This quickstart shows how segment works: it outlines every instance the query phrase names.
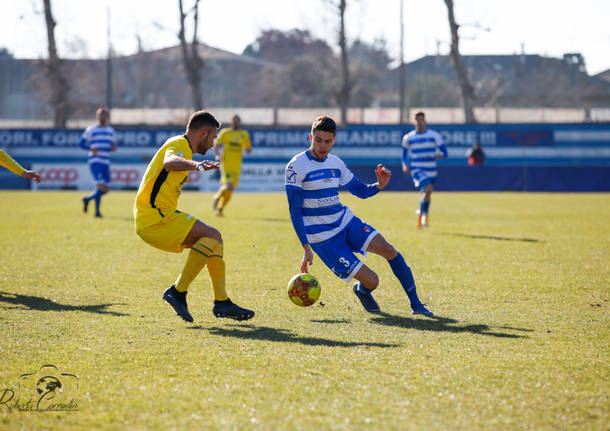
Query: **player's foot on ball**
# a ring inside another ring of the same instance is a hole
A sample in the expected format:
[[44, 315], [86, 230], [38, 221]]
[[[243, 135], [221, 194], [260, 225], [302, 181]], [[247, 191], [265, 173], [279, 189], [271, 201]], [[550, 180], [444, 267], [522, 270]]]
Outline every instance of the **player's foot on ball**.
[[247, 320], [251, 319], [255, 315], [254, 311], [243, 308], [231, 302], [232, 300], [228, 299], [224, 301], [214, 301], [213, 310], [213, 314], [218, 318], [230, 318], [236, 320]]
[[163, 294], [163, 300], [173, 307], [177, 315], [187, 322], [193, 322], [193, 318], [189, 312], [187, 307], [186, 296], [187, 292], [178, 292], [172, 284]]
[[413, 308], [413, 314], [419, 314], [430, 317], [434, 316], [434, 314], [425, 307], [424, 304], [419, 304]]
[[360, 301], [366, 311], [372, 313], [376, 313], [380, 311], [380, 309], [378, 304], [373, 297], [370, 291], [363, 286], [359, 281], [353, 285], [353, 291]]
[[86, 213], [87, 213], [88, 209], [89, 199], [88, 200], [85, 196], [83, 199], [82, 197], [83, 207], [83, 212]]

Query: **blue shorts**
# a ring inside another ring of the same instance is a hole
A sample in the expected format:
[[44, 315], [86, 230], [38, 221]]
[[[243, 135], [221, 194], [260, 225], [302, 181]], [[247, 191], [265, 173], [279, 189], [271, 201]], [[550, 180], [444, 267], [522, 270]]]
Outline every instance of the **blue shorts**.
[[345, 229], [333, 237], [325, 241], [317, 243], [310, 244], [311, 247], [329, 269], [348, 284], [355, 275], [364, 263], [353, 253], [355, 252], [365, 253], [370, 242], [378, 233], [373, 227], [365, 223], [357, 217], [353, 217]]
[[89, 166], [93, 177], [96, 184], [102, 184], [106, 185], [110, 183], [110, 166], [106, 164], [100, 163], [91, 163]]
[[424, 191], [425, 186], [430, 184], [433, 185], [436, 181], [436, 176], [432, 177], [427, 175], [424, 170], [417, 170], [412, 172], [412, 179], [414, 184], [416, 188], [419, 188], [421, 192], [425, 192]]

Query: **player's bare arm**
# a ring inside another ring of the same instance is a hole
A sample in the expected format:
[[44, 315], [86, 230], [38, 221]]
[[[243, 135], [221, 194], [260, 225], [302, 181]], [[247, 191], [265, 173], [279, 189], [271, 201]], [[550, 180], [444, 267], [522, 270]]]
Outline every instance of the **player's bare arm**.
[[304, 254], [303, 259], [301, 265], [301, 272], [304, 273], [308, 273], [308, 266], [313, 264], [313, 253], [310, 246], [306, 243], [307, 244], [303, 244]]
[[164, 161], [163, 166], [165, 170], [172, 171], [179, 171], [198, 170], [201, 165], [204, 170], [218, 169], [220, 165], [218, 162], [207, 160], [200, 162], [195, 161], [186, 159], [178, 156], [170, 156]]

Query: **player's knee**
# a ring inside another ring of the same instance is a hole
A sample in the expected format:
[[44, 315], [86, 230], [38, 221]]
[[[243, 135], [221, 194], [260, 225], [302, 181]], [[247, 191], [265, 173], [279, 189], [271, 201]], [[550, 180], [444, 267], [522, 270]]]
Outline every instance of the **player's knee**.
[[384, 252], [383, 257], [387, 260], [393, 260], [398, 255], [398, 251], [391, 244], [387, 243], [386, 247], [384, 247], [383, 254]]
[[377, 288], [379, 284], [379, 278], [377, 274], [373, 272], [370, 277], [368, 281], [367, 279], [369, 285], [365, 285], [367, 288], [372, 290]]

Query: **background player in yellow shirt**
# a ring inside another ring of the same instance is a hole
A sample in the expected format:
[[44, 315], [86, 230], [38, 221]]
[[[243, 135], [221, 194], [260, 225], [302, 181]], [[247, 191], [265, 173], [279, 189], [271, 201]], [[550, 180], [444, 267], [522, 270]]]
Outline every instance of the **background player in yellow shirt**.
[[241, 120], [238, 115], [234, 115], [231, 122], [231, 129], [226, 128], [221, 130], [214, 148], [216, 159], [221, 162], [221, 176], [219, 189], [213, 199], [213, 207], [217, 216], [222, 216], [223, 210], [229, 201], [233, 192], [237, 187], [241, 170], [241, 165], [244, 151], [249, 155], [251, 151], [251, 143], [249, 133], [245, 130], [241, 129]]
[[10, 171], [26, 179], [34, 179], [36, 183], [40, 183], [41, 179], [39, 174], [35, 172], [24, 168], [17, 162], [13, 159], [4, 151], [0, 149], [0, 166], [4, 167]]
[[190, 215], [177, 210], [177, 203], [183, 184], [187, 182], [189, 171], [201, 169], [207, 170], [219, 168], [218, 162], [208, 161], [197, 162], [192, 160], [194, 153], [205, 154], [207, 150], [213, 146], [219, 123], [208, 111], [198, 111], [193, 114], [189, 120], [185, 134], [168, 139], [156, 153], [147, 168], [139, 188], [134, 206], [134, 215], [137, 234], [147, 243], [162, 250], [181, 253], [184, 248], [191, 248], [184, 268], [175, 283], [164, 292], [163, 297], [185, 321], [192, 322], [193, 318], [188, 310], [186, 299], [187, 291], [190, 284], [207, 263], [215, 298], [212, 313], [217, 317], [226, 317], [238, 320], [246, 320], [254, 317], [254, 312], [232, 303], [225, 290], [225, 264], [223, 258], [223, 241], [220, 232], [215, 228]]

